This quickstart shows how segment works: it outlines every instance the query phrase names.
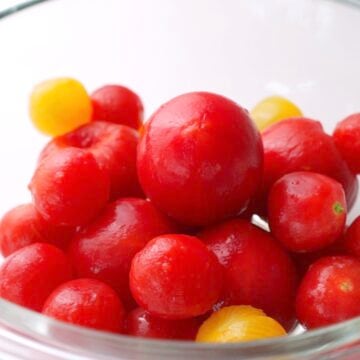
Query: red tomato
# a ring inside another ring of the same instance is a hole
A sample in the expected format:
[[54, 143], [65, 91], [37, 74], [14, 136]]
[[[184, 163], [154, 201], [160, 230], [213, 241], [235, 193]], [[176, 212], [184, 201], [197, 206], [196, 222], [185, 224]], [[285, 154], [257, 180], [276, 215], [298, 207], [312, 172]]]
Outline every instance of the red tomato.
[[139, 305], [155, 316], [171, 320], [186, 319], [204, 314], [211, 309], [218, 299], [222, 290], [223, 270], [214, 254], [196, 237], [185, 235], [163, 235], [155, 238], [146, 245], [133, 259], [130, 272], [130, 285], [133, 296]]
[[40, 312], [46, 299], [55, 288], [61, 284], [71, 279], [71, 268], [65, 255], [62, 251], [53, 245], [41, 243], [37, 243], [25, 247], [15, 252], [6, 258], [0, 268], [0, 297], [33, 310]]
[[116, 201], [108, 205], [100, 216], [91, 224], [75, 237], [70, 246], [69, 253], [76, 275], [80, 277], [96, 278], [110, 285], [116, 290], [126, 306], [132, 306], [132, 300], [129, 289], [129, 273], [131, 261], [135, 254], [139, 251], [155, 236], [176, 231], [175, 225], [171, 222], [148, 201], [134, 198], [124, 198]]
[[344, 191], [340, 183], [326, 176], [320, 174], [308, 172], [294, 172], [283, 177], [274, 184], [270, 192], [268, 200], [268, 207], [269, 225], [273, 235], [289, 249], [296, 252], [308, 252], [321, 249], [335, 242], [342, 234], [345, 228], [346, 214], [346, 201]]
[[[225, 269], [225, 278], [223, 296], [223, 301], [225, 305], [249, 305], [261, 309], [268, 315], [278, 320], [288, 329], [294, 324], [295, 317], [293, 304], [296, 290], [297, 278], [295, 267], [291, 259], [284, 249], [267, 233], [253, 225], [248, 220], [233, 219], [206, 229], [198, 235], [215, 254]], [[273, 288], [276, 283], [276, 289]]]
[[262, 137], [264, 146], [264, 192], [266, 197], [272, 185], [283, 176], [289, 173], [299, 171], [306, 171], [315, 172], [329, 176], [341, 183], [344, 188], [349, 211], [354, 204], [358, 191], [358, 185], [356, 177], [352, 173], [338, 151], [331, 137], [324, 132], [320, 122], [305, 118], [295, 118], [282, 121], [269, 127], [262, 133]]
[[298, 319], [302, 325], [309, 329], [329, 325], [355, 317], [360, 315], [360, 261], [350, 256], [334, 256], [330, 257], [325, 257], [315, 262], [310, 268], [304, 277], [298, 290], [296, 301], [296, 309]]
[[146, 126], [138, 147], [138, 170], [140, 182], [147, 196], [163, 211], [181, 223], [192, 226], [202, 226], [239, 213], [245, 209], [260, 183], [262, 174], [262, 146], [260, 136], [246, 111], [233, 102], [221, 96], [203, 92], [185, 94], [175, 98], [164, 105], [152, 116]]
[[99, 121], [106, 121], [129, 126], [135, 129], [139, 129], [143, 119], [143, 105], [139, 96], [129, 89], [123, 86], [117, 85], [107, 85], [98, 89], [91, 95], [91, 99], [93, 107], [93, 120]]
[[333, 137], [335, 143], [341, 154], [346, 161], [353, 172], [360, 175], [360, 113], [349, 116], [337, 124]]
[[1, 252], [5, 257], [18, 250], [28, 245], [35, 243], [50, 243], [64, 250], [67, 248], [70, 240], [75, 233], [75, 229], [71, 227], [65, 227], [55, 226], [45, 221], [36, 209], [33, 204], [23, 204], [12, 209], [4, 215], [0, 223], [0, 240]]
[[360, 258], [360, 216], [358, 216], [353, 222], [347, 230], [345, 234], [345, 247], [346, 249], [350, 254]]
[[127, 317], [127, 333], [130, 335], [139, 337], [150, 338], [180, 340], [194, 340], [200, 325], [199, 320], [195, 318], [180, 320], [168, 320], [153, 316], [147, 311], [141, 308], [136, 308], [129, 313]]
[[110, 188], [109, 178], [108, 174], [104, 169], [100, 167], [92, 154], [82, 149], [74, 148], [67, 148], [52, 153], [40, 162], [31, 181], [30, 188], [36, 208], [46, 221], [55, 225], [61, 226], [76, 226], [83, 225], [89, 222], [101, 211], [108, 201]]
[[39, 161], [40, 162], [55, 151], [62, 149], [71, 147], [80, 148], [87, 151], [93, 155], [101, 167], [108, 172], [110, 177], [111, 193], [111, 198], [115, 199], [119, 197], [130, 196], [144, 196], [139, 184], [137, 176], [136, 163], [136, 158], [138, 139], [138, 133], [134, 130], [126, 126], [115, 124], [97, 121], [85, 125], [75, 130], [64, 135], [52, 139], [41, 153]]
[[105, 284], [97, 280], [91, 279], [77, 279], [65, 283], [56, 288], [47, 299], [42, 310], [43, 314], [54, 318], [63, 321], [82, 326], [104, 331], [119, 332], [123, 329], [124, 315], [124, 310], [121, 302], [118, 296], [112, 288]]

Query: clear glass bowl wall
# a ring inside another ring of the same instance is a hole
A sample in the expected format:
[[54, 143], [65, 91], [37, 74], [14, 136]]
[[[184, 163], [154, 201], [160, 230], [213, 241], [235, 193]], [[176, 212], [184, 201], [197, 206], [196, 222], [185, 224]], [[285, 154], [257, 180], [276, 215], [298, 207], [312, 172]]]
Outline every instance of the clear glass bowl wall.
[[[249, 108], [265, 95], [276, 94], [287, 96], [297, 103], [308, 116], [322, 121], [326, 130], [332, 131], [337, 120], [360, 109], [360, 4], [356, 1], [306, 0], [170, 0], [49, 0], [0, 20], [0, 140], [1, 188], [0, 215], [15, 205], [30, 200], [27, 186], [36, 162], [37, 154], [47, 140], [32, 128], [27, 115], [28, 94], [34, 84], [44, 79], [57, 76], [73, 76], [84, 82], [90, 91], [105, 83], [122, 83], [134, 89], [143, 97], [147, 116], [165, 101], [181, 93], [196, 90], [206, 90], [223, 94]], [[274, 340], [232, 345], [201, 345], [190, 343], [142, 340], [91, 331], [57, 322], [0, 300], [0, 359], [201, 359], [360, 359], [360, 319], [300, 335]], [[350, 222], [360, 211], [359, 201], [348, 218]], [[2, 1], [0, 11], [18, 2]]]

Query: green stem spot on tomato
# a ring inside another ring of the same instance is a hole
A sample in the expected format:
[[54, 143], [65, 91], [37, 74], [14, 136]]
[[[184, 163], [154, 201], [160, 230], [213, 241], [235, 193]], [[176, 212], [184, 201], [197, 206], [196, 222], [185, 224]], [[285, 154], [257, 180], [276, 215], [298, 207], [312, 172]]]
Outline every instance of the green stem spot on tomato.
[[335, 214], [342, 214], [345, 210], [343, 205], [339, 202], [335, 202], [333, 205], [333, 210]]

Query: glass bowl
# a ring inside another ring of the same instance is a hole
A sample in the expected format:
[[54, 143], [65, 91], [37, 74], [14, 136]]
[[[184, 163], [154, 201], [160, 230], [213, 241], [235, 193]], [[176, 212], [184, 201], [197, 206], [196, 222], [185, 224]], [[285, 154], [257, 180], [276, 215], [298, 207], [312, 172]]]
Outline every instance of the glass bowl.
[[[300, 106], [307, 116], [321, 120], [326, 130], [332, 132], [335, 122], [360, 108], [360, 1], [301, 0], [91, 0], [28, 1], [17, 6], [15, 1], [1, 0], [0, 5], [0, 33], [1, 39], [0, 62], [0, 162], [2, 169], [0, 180], [1, 190], [0, 215], [15, 205], [31, 200], [26, 187], [35, 166], [37, 155], [47, 139], [35, 131], [29, 121], [27, 111], [28, 95], [33, 85], [44, 79], [59, 76], [71, 76], [83, 81], [90, 91], [106, 83], [120, 83], [131, 87], [143, 97], [148, 117], [160, 104], [174, 96], [188, 91], [203, 90], [220, 93], [249, 108], [266, 95], [279, 94], [288, 97]], [[283, 338], [239, 344], [217, 345], [203, 345], [186, 342], [145, 340], [97, 332], [58, 322], [4, 301], [0, 299], [0, 359], [6, 359], [191, 359], [356, 359], [360, 359], [360, 318], [318, 330]], [[360, 212], [359, 200], [349, 216], [349, 222]]]

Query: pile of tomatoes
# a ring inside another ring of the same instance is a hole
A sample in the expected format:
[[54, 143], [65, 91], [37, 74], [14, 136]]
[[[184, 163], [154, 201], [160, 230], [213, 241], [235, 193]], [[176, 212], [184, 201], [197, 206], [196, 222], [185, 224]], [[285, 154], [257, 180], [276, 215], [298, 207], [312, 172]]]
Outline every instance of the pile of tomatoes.
[[[360, 171], [360, 114], [354, 114], [339, 123], [332, 136], [325, 133], [320, 122], [304, 117], [297, 106], [282, 97], [270, 97], [260, 102], [250, 113], [230, 99], [213, 93], [195, 92], [179, 96], [164, 104], [143, 125], [143, 106], [139, 96], [127, 88], [119, 85], [104, 86], [89, 96], [81, 84], [73, 79], [62, 78], [47, 81], [34, 88], [30, 100], [30, 116], [37, 128], [52, 137], [41, 153], [29, 186], [34, 201], [16, 207], [4, 215], [0, 224], [0, 247], [5, 259], [0, 268], [0, 297], [59, 320], [100, 330], [152, 338], [191, 340], [202, 342], [238, 342], [286, 335], [298, 322], [308, 329], [332, 324], [360, 315], [360, 216], [347, 228], [346, 219], [358, 195], [357, 175]], [[266, 221], [270, 231], [260, 228], [254, 220], [259, 217]]]

